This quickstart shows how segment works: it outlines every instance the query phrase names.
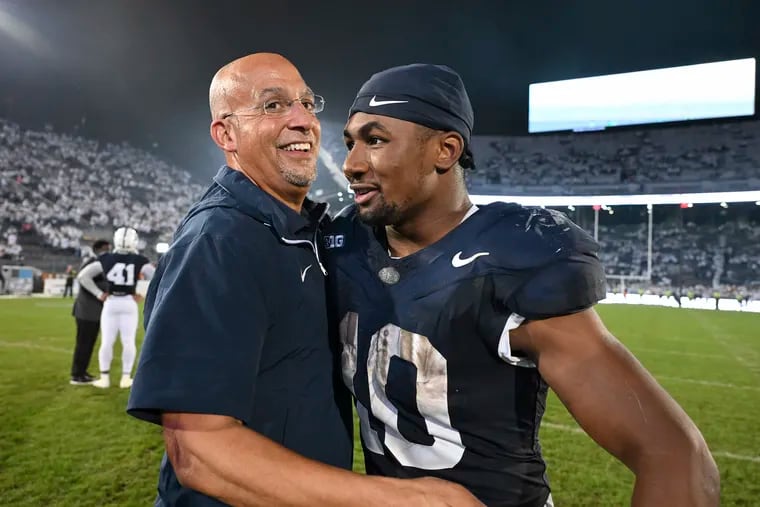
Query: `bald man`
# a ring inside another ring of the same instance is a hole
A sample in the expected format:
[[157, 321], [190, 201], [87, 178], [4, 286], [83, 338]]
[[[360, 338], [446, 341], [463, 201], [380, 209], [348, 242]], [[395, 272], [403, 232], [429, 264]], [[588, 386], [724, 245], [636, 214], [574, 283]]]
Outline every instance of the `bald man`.
[[202, 198], [192, 207], [178, 228], [170, 249], [160, 260], [145, 301], [145, 339], [128, 406], [130, 415], [163, 426], [166, 451], [161, 467], [156, 505], [218, 506], [223, 504], [264, 506], [371, 505], [482, 505], [461, 487], [432, 478], [405, 480], [363, 476], [351, 472], [352, 448], [350, 397], [338, 378], [334, 345], [328, 338], [324, 269], [319, 248], [327, 207], [305, 198], [315, 175], [321, 128], [316, 115], [324, 108], [324, 100], [307, 86], [297, 69], [281, 55], [261, 53], [237, 59], [216, 72], [210, 87], [211, 136], [227, 160]]

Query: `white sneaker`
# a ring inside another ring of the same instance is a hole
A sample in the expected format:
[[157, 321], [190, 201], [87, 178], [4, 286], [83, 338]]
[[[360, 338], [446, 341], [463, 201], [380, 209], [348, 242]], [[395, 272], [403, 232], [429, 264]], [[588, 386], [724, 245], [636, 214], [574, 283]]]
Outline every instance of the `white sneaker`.
[[110, 380], [109, 376], [105, 375], [101, 375], [101, 378], [93, 382], [92, 385], [97, 388], [109, 388], [110, 386]]
[[119, 387], [122, 388], [129, 388], [131, 387], [133, 383], [133, 379], [128, 375], [123, 375], [121, 378]]

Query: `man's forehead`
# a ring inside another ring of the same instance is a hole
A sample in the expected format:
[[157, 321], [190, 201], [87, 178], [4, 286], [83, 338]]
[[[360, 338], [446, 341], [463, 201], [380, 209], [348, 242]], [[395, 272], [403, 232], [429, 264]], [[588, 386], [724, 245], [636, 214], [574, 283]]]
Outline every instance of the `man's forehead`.
[[272, 68], [262, 69], [249, 73], [247, 81], [251, 89], [252, 96], [259, 96], [270, 90], [276, 90], [282, 92], [301, 92], [309, 88], [306, 84], [296, 69], [288, 66], [280, 68], [276, 67]]
[[296, 85], [275, 84], [268, 86], [253, 87], [251, 93], [253, 97], [259, 97], [269, 95], [302, 96], [308, 94], [313, 94], [312, 90], [304, 83]]

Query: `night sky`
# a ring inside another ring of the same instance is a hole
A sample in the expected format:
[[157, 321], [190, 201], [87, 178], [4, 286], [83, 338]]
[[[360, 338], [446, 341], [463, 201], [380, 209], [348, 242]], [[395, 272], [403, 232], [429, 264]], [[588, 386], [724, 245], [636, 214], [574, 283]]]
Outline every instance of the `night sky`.
[[297, 65], [308, 84], [327, 99], [322, 118], [342, 124], [357, 89], [372, 73], [390, 66], [416, 62], [445, 63], [461, 73], [474, 105], [476, 120], [475, 134], [527, 134], [527, 100], [529, 83], [749, 57], [760, 57], [760, 2], [727, 0], [657, 1], [437, 1], [329, 2], [185, 0], [0, 0], [0, 116], [37, 130], [50, 123], [57, 132], [74, 133], [104, 141], [124, 141], [151, 150], [205, 180], [215, 172], [222, 159], [208, 137], [207, 91], [210, 79], [220, 66], [242, 55], [261, 50], [282, 53]]

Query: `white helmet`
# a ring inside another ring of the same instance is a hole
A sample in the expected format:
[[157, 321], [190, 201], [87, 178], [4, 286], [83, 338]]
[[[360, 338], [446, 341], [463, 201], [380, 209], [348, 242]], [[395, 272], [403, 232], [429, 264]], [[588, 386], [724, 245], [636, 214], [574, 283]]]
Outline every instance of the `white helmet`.
[[137, 253], [138, 249], [138, 235], [136, 230], [130, 227], [121, 227], [115, 231], [113, 241], [114, 251], [124, 251]]

